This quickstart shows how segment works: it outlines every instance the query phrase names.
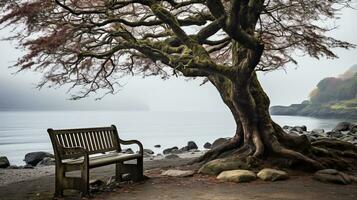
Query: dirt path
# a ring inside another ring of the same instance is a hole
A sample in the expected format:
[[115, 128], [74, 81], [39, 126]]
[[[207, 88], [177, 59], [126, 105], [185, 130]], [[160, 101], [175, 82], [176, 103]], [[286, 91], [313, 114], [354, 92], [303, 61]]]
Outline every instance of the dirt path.
[[[290, 180], [278, 182], [271, 182], [255, 181], [251, 183], [242, 183], [238, 184], [232, 183], [220, 183], [215, 178], [198, 175], [188, 178], [181, 178], [161, 177], [159, 168], [171, 168], [180, 165], [185, 165], [190, 159], [180, 159], [176, 160], [167, 160], [144, 162], [145, 169], [155, 169], [145, 172], [150, 179], [141, 183], [127, 184], [123, 184], [111, 192], [106, 192], [97, 194], [91, 199], [98, 200], [180, 200], [184, 199], [191, 200], [280, 200], [299, 200], [303, 199], [310, 200], [352, 200], [357, 199], [357, 184], [344, 186], [342, 185], [326, 184], [312, 180], [311, 176], [293, 176]], [[52, 174], [38, 178], [10, 184], [0, 187], [0, 200], [20, 200], [25, 199], [38, 200], [51, 199], [54, 191], [54, 175]], [[114, 174], [114, 166], [107, 166], [92, 170], [91, 175], [91, 179], [99, 178], [104, 180]], [[76, 195], [65, 199], [79, 199]]]
[[277, 182], [273, 182], [255, 181], [251, 183], [220, 183], [209, 178], [196, 175], [195, 177], [187, 178], [172, 178], [155, 176], [144, 183], [135, 186], [125, 187], [111, 193], [104, 194], [96, 198], [99, 200], [171, 200], [246, 200], [331, 200], [353, 200], [357, 199], [357, 185], [348, 185], [346, 186], [321, 183], [314, 180], [309, 176], [292, 177], [290, 180]]

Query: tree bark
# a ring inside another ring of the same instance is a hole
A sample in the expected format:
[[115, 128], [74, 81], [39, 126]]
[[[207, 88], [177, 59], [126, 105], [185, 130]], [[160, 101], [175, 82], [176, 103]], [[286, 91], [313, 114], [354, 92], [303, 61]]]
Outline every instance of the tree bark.
[[[204, 163], [217, 158], [229, 156], [233, 156], [241, 158], [252, 157], [254, 160], [259, 159], [264, 163], [273, 161], [274, 159], [279, 160], [277, 164], [280, 165], [283, 163], [289, 165], [284, 167], [295, 167], [307, 170], [314, 170], [337, 166], [342, 169], [352, 168], [356, 168], [357, 148], [350, 151], [343, 151], [336, 149], [316, 147], [310, 143], [308, 139], [305, 135], [299, 136], [292, 135], [284, 132], [282, 128], [272, 120], [269, 111], [270, 101], [260, 84], [255, 71], [252, 71], [251, 74], [247, 73], [249, 77], [238, 80], [234, 78], [215, 74], [208, 77], [210, 81], [217, 89], [223, 101], [229, 108], [234, 118], [237, 127], [234, 136], [229, 142], [209, 151], [204, 155], [200, 157], [197, 161]], [[240, 73], [246, 73], [247, 71], [243, 65], [248, 62], [242, 62], [242, 54], [248, 53], [238, 49], [236, 55], [237, 59], [233, 59], [236, 65], [241, 68]], [[337, 141], [328, 140], [326, 146], [331, 146]], [[344, 148], [350, 145], [343, 144]], [[236, 76], [241, 78], [243, 76]]]

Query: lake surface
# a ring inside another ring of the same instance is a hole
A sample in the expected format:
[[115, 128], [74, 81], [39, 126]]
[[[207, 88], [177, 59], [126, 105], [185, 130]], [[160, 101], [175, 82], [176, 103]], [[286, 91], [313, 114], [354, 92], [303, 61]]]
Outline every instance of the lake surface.
[[[145, 148], [153, 149], [156, 153], [162, 153], [162, 149], [175, 146], [182, 147], [186, 145], [188, 141], [195, 141], [201, 149], [205, 142], [211, 142], [220, 137], [230, 137], [234, 134], [235, 127], [233, 119], [229, 112], [171, 112], [149, 111], [36, 111], [14, 112], [0, 112], [0, 156], [7, 156], [11, 164], [18, 165], [24, 165], [23, 158], [26, 153], [36, 151], [45, 151], [52, 152], [52, 147], [48, 136], [46, 132], [47, 128], [74, 128], [117, 125], [120, 137], [124, 139], [139, 139], [143, 144]], [[273, 118], [279, 125], [306, 125], [309, 130], [317, 128], [323, 128], [330, 131], [340, 120], [336, 119], [320, 119], [308, 117], [290, 116], [273, 116]], [[160, 144], [161, 148], [154, 148], [155, 144]]]

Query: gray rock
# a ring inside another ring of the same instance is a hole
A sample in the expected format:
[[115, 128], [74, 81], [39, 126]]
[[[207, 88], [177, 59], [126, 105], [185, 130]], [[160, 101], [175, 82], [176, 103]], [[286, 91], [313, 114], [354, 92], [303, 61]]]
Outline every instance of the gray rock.
[[324, 129], [313, 129], [311, 132], [311, 134], [316, 134], [320, 135], [324, 133], [325, 133]]
[[342, 131], [349, 131], [350, 129], [353, 125], [352, 123], [348, 122], [340, 122], [340, 124], [339, 122], [333, 130], [334, 131], [339, 131], [337, 132]]
[[161, 145], [158, 144], [158, 145], [153, 146], [156, 148], [161, 148]]
[[54, 158], [46, 157], [44, 159], [39, 162], [36, 166], [46, 166], [55, 165], [55, 160]]
[[168, 154], [170, 155], [166, 155], [165, 158], [166, 159], [176, 159], [180, 158], [178, 155], [174, 154]]
[[303, 125], [304, 126], [294, 126], [291, 130], [291, 131], [295, 131], [300, 133], [304, 133], [302, 132], [307, 131], [307, 127]]
[[24, 160], [28, 166], [29, 165], [36, 166], [37, 164], [45, 158], [48, 157], [53, 158], [55, 157], [51, 154], [47, 152], [30, 152], [32, 153], [27, 153], [25, 156]]
[[[179, 151], [184, 152], [185, 152], [189, 151], [188, 146], [186, 146], [181, 148], [180, 147]], [[174, 151], [175, 151], [175, 150], [174, 149]]]
[[192, 149], [198, 149], [198, 148], [197, 144], [193, 141], [189, 141], [187, 144], [188, 151]]
[[254, 172], [247, 170], [233, 170], [229, 171], [224, 171], [220, 173], [217, 177], [218, 180], [234, 182], [240, 183], [241, 182], [248, 182], [252, 181], [256, 179], [256, 176]]
[[195, 172], [191, 170], [168, 170], [164, 171], [160, 174], [164, 176], [179, 177], [188, 177], [194, 175]]
[[143, 149], [143, 151], [144, 153], [151, 154], [151, 155], [154, 154], [154, 151], [153, 151], [149, 149]]
[[230, 140], [226, 138], [219, 138], [215, 140], [212, 144], [211, 149], [213, 149], [219, 146], [228, 142]]
[[285, 126], [284, 124], [283, 129], [287, 130], [291, 130], [293, 127], [286, 125]]
[[178, 150], [178, 147], [175, 146], [175, 147], [165, 149], [164, 151], [163, 149], [163, 154], [170, 154], [172, 151], [177, 150]]
[[339, 138], [343, 136], [343, 134], [339, 131], [331, 131], [326, 133], [328, 137], [333, 138]]
[[122, 149], [122, 151], [120, 152], [127, 154], [134, 154], [134, 151], [130, 148], [125, 148], [127, 149]]
[[314, 179], [322, 182], [326, 182], [338, 184], [342, 184], [347, 185], [345, 184], [350, 184], [352, 181], [348, 175], [342, 172], [340, 172], [334, 169], [324, 169], [326, 170], [321, 170], [316, 172], [313, 177]]
[[273, 169], [268, 168], [264, 168], [266, 169], [261, 170], [257, 175], [259, 178], [265, 181], [270, 181], [285, 180], [289, 178], [288, 174], [285, 171]]
[[10, 163], [7, 157], [5, 156], [1, 156], [0, 159], [0, 168], [6, 168], [10, 166]]
[[212, 144], [208, 142], [207, 142], [202, 146], [206, 149], [211, 149]]

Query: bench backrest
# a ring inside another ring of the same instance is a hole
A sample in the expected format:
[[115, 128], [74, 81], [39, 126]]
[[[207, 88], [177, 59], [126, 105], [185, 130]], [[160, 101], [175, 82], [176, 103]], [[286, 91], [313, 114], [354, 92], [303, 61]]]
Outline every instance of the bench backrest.
[[104, 153], [110, 151], [121, 151], [118, 133], [116, 128], [113, 124], [111, 127], [98, 127], [94, 128], [72, 129], [62, 129], [56, 130], [52, 129], [48, 129], [48, 131], [53, 147], [55, 155], [60, 157], [60, 159], [65, 159], [71, 157], [70, 155], [63, 155], [59, 150], [59, 146], [68, 147], [81, 147], [87, 150], [89, 154]]

